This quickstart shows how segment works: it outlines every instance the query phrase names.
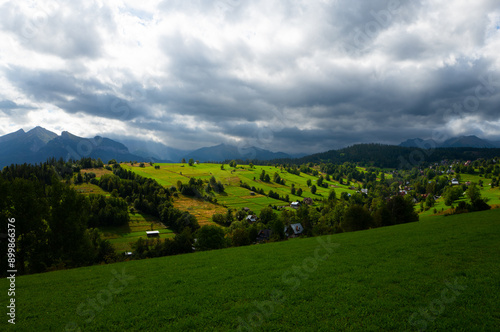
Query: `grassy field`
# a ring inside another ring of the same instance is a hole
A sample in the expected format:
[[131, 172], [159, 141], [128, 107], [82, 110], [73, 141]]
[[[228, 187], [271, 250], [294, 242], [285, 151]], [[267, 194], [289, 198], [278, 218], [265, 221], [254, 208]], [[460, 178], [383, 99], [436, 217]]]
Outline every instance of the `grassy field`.
[[154, 217], [138, 213], [130, 213], [130, 220], [128, 225], [119, 227], [102, 227], [100, 229], [103, 234], [103, 238], [109, 240], [117, 252], [132, 251], [131, 245], [141, 237], [147, 239], [146, 231], [157, 230], [160, 232], [160, 238], [167, 238], [175, 236], [172, 230], [168, 229]]
[[211, 221], [212, 215], [215, 213], [220, 213], [225, 214], [227, 211], [227, 209], [221, 206], [199, 199], [188, 198], [181, 195], [180, 194], [179, 198], [174, 198], [174, 205], [178, 208], [183, 211], [187, 211], [196, 217], [198, 222], [200, 226], [209, 225], [215, 225], [217, 224]]
[[[331, 188], [335, 189], [339, 197], [343, 191], [353, 194], [357, 190], [352, 190], [346, 185], [341, 185], [337, 182], [331, 181], [325, 181], [330, 186], [326, 188], [318, 187], [316, 194], [312, 194], [310, 189], [307, 185], [307, 179], [311, 180], [312, 184], [316, 183], [317, 177], [302, 173], [298, 176], [272, 166], [255, 166], [251, 168], [247, 165], [241, 165], [234, 169], [225, 164], [225, 169], [221, 170], [220, 164], [202, 164], [190, 166], [186, 164], [154, 164], [161, 167], [156, 169], [148, 164], [143, 168], [138, 165], [122, 164], [123, 168], [131, 170], [142, 176], [156, 179], [161, 184], [165, 186], [176, 186], [177, 182], [187, 183], [191, 177], [204, 180], [208, 180], [213, 176], [222, 182], [226, 189], [224, 194], [216, 194], [218, 203], [233, 209], [240, 209], [246, 206], [256, 213], [269, 205], [283, 206], [289, 203], [260, 195], [251, 195], [250, 190], [240, 187], [240, 181], [247, 183], [250, 187], [261, 188], [268, 194], [270, 190], [276, 192], [281, 196], [289, 195], [290, 201], [298, 200], [302, 201], [306, 196], [315, 199], [322, 199], [327, 197]], [[279, 185], [273, 182], [267, 183], [259, 179], [263, 169], [272, 179], [276, 171], [286, 181], [286, 185]], [[291, 187], [293, 183], [297, 191], [300, 187], [303, 191], [302, 196], [291, 195]], [[201, 223], [208, 221], [202, 218]], [[182, 204], [180, 204], [176, 207], [182, 208]], [[213, 211], [218, 210], [215, 205]]]
[[[201, 207], [198, 200], [190, 202], [190, 198], [177, 199], [175, 205], [182, 210], [190, 211], [194, 208], [194, 213], [199, 219], [200, 224], [210, 223], [210, 216], [217, 212], [221, 212], [221, 205], [238, 210], [244, 207], [248, 207], [257, 214], [265, 207], [269, 205], [284, 206], [289, 204], [285, 202], [257, 194], [252, 196], [248, 189], [240, 187], [240, 180], [246, 183], [251, 187], [262, 188], [267, 195], [270, 190], [277, 192], [281, 196], [289, 195], [290, 201], [298, 200], [302, 201], [305, 196], [320, 200], [327, 197], [330, 190], [335, 189], [338, 198], [342, 192], [354, 194], [358, 189], [350, 189], [351, 185], [357, 188], [358, 183], [352, 183], [348, 186], [334, 181], [323, 181], [328, 183], [328, 188], [318, 187], [316, 194], [312, 194], [310, 189], [307, 185], [307, 180], [311, 180], [312, 184], [316, 183], [317, 177], [302, 173], [298, 176], [274, 166], [255, 166], [251, 168], [247, 165], [243, 165], [233, 168], [226, 165], [224, 170], [220, 170], [220, 164], [202, 164], [191, 166], [184, 164], [154, 164], [160, 166], [159, 170], [148, 164], [142, 168], [138, 165], [122, 164], [124, 168], [129, 169], [143, 176], [156, 179], [159, 183], [165, 186], [176, 186], [177, 182], [187, 183], [191, 177], [207, 180], [212, 176], [221, 181], [226, 187], [226, 194], [216, 195], [219, 205], [206, 203]], [[478, 183], [482, 178], [484, 185], [481, 189], [482, 196], [489, 199], [489, 205], [500, 206], [500, 188], [491, 189], [488, 185], [490, 181], [477, 175], [462, 174], [461, 183], [468, 181]], [[269, 183], [258, 180], [263, 169], [272, 178], [276, 171], [286, 181], [286, 185], [279, 185], [273, 182]], [[436, 200], [436, 205], [429, 210], [420, 213], [421, 218], [434, 215], [434, 207], [439, 215], [450, 208], [444, 204], [444, 198]], [[291, 195], [291, 187], [293, 183], [297, 191], [300, 187], [303, 191], [302, 197]], [[386, 174], [386, 179], [390, 178], [391, 174]], [[359, 172], [366, 169], [358, 167]], [[420, 212], [418, 204], [415, 208]]]
[[112, 171], [108, 170], [104, 168], [91, 168], [89, 169], [85, 169], [81, 170], [82, 175], [84, 175], [86, 173], [95, 173], [97, 178], [99, 178], [103, 175], [108, 174], [112, 174]]
[[[132, 251], [132, 244], [137, 241], [141, 237], [146, 239], [146, 231], [151, 230], [152, 224], [154, 229], [160, 231], [160, 238], [166, 238], [175, 236], [172, 230], [168, 229], [155, 217], [139, 213], [130, 213], [129, 211], [130, 219], [128, 225], [117, 227], [102, 227], [100, 229], [103, 234], [103, 239], [108, 239], [118, 253], [122, 253], [128, 251]], [[96, 185], [83, 183], [85, 184], [72, 185], [77, 192], [88, 195], [93, 194], [100, 194], [108, 197], [112, 194], [106, 192]]]
[[[483, 212], [445, 217], [429, 217], [415, 223], [316, 238], [296, 239], [283, 242], [99, 266], [20, 277], [16, 278], [16, 326], [7, 326], [5, 315], [1, 330], [42, 331], [56, 330], [111, 331], [151, 330], [186, 331], [238, 330], [243, 331], [329, 331], [333, 330], [376, 331], [384, 330], [413, 331], [424, 329], [430, 331], [459, 330], [463, 331], [498, 330], [500, 323], [500, 209]], [[4, 278], [0, 283], [2, 289], [8, 289], [8, 282]], [[7, 292], [2, 292], [5, 304]]]
[[[461, 178], [460, 182], [461, 184], [469, 181], [469, 182], [478, 184], [481, 179], [483, 182], [483, 187], [480, 188], [481, 196], [488, 199], [488, 204], [494, 207], [500, 206], [500, 188], [496, 187], [492, 189], [490, 185], [491, 181], [490, 179], [486, 179], [477, 175], [461, 174]], [[420, 216], [423, 217], [434, 215], [434, 208], [439, 212], [436, 214], [441, 214], [450, 209], [450, 207], [444, 204], [444, 198], [439, 198], [436, 202], [435, 206], [429, 210], [419, 213]], [[459, 201], [468, 201], [468, 199], [464, 196], [454, 204], [456, 206]], [[415, 208], [420, 211], [418, 204]]]
[[107, 196], [111, 196], [111, 194], [105, 191], [98, 186], [93, 184], [87, 183], [89, 184], [84, 183], [83, 184], [73, 185], [72, 186], [76, 191], [82, 194], [88, 195], [93, 194], [97, 194]]

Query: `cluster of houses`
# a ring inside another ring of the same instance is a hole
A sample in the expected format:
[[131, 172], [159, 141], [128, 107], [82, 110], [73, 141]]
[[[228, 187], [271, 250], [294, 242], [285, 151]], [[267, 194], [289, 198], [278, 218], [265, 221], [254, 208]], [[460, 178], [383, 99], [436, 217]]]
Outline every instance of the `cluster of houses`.
[[[303, 226], [299, 223], [295, 223], [285, 227], [284, 230], [285, 234], [288, 238], [292, 238], [300, 236], [304, 230]], [[273, 232], [269, 229], [264, 229], [259, 232], [255, 242], [259, 242], [268, 241], [271, 237]], [[313, 204], [313, 200], [308, 197], [304, 198], [302, 203], [298, 201], [292, 202], [289, 206], [297, 210], [302, 204], [306, 204], [310, 205]], [[153, 230], [149, 231], [146, 231], [146, 236], [149, 238], [157, 238], [160, 236], [160, 232], [157, 230]], [[247, 223], [254, 223], [258, 221], [257, 215], [249, 214], [246, 218]], [[125, 252], [124, 255], [127, 256], [131, 256], [134, 254], [131, 252]], [[243, 208], [244, 211], [248, 212], [251, 210], [248, 208]]]
[[[292, 238], [300, 236], [304, 230], [303, 226], [299, 223], [295, 223], [285, 227], [284, 230], [285, 234], [288, 238]], [[272, 230], [268, 229], [260, 230], [256, 239], [256, 242], [260, 242], [267, 241], [271, 238], [272, 234]], [[313, 202], [311, 198], [307, 197], [302, 201], [304, 202], [295, 201], [290, 204], [290, 207], [296, 209], [300, 208], [301, 204], [306, 204], [311, 205]], [[246, 221], [249, 223], [253, 223], [258, 221], [258, 216], [251, 214], [246, 217]], [[243, 209], [248, 212], [249, 211], [248, 207]]]
[[[304, 229], [301, 223], [296, 223], [288, 226], [285, 226], [284, 231], [285, 235], [289, 238], [294, 238], [299, 236], [303, 233]], [[258, 235], [256, 239], [256, 242], [260, 242], [267, 241], [271, 238], [272, 234], [272, 230], [268, 229], [264, 229], [264, 230], [259, 231]]]

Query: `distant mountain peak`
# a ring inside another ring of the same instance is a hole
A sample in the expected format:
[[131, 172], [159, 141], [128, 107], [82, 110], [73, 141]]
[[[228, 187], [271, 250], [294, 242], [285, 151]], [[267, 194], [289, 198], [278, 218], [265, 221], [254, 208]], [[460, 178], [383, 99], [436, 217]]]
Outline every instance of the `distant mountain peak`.
[[462, 147], [479, 148], [492, 148], [499, 147], [499, 144], [496, 142], [491, 142], [487, 140], [479, 138], [475, 135], [465, 135], [467, 136], [452, 137], [443, 142], [439, 144], [431, 139], [424, 140], [420, 138], [409, 139], [399, 144], [399, 146], [404, 147], [414, 147], [426, 149], [430, 149], [438, 147], [447, 148], [458, 148]]
[[46, 144], [53, 139], [57, 137], [58, 137], [58, 135], [46, 129], [39, 126], [37, 126], [26, 133], [28, 138], [28, 139], [32, 139], [39, 140], [42, 144], [42, 145]]
[[290, 158], [288, 154], [281, 152], [275, 152], [255, 147], [245, 147], [243, 148], [222, 143], [218, 145], [210, 147], [204, 147], [191, 152], [184, 156], [185, 160], [192, 158], [203, 162], [207, 161], [220, 162], [233, 159], [248, 160], [268, 160]]
[[424, 149], [428, 149], [437, 147], [438, 144], [433, 140], [431, 139], [426, 140], [419, 138], [415, 138], [413, 139], [409, 139], [399, 144], [399, 146], [404, 147], [415, 147]]
[[468, 136], [463, 136], [451, 138], [442, 143], [443, 148], [444, 147], [464, 147], [485, 148], [493, 148], [496, 146], [490, 142], [486, 140], [484, 140], [474, 135], [470, 135]]
[[81, 137], [79, 137], [67, 131], [63, 131], [60, 136], [61, 138], [66, 139], [70, 139], [74, 140], [77, 139], [81, 139]]
[[0, 143], [6, 142], [11, 140], [25, 136], [26, 133], [22, 128], [17, 131], [12, 133], [10, 133], [0, 137]]
[[[25, 133], [22, 129], [16, 132], [5, 135], [0, 137], [0, 167], [15, 163], [19, 164], [26, 163], [36, 163], [46, 161], [48, 158], [79, 159], [83, 157], [100, 158], [105, 162], [111, 159], [115, 159], [118, 161], [141, 160], [141, 157], [131, 154], [126, 146], [119, 142], [103, 137], [97, 136], [93, 138], [83, 138], [72, 134], [67, 131], [63, 131], [60, 136], [39, 126], [38, 126]], [[148, 161], [154, 160], [149, 157]]]

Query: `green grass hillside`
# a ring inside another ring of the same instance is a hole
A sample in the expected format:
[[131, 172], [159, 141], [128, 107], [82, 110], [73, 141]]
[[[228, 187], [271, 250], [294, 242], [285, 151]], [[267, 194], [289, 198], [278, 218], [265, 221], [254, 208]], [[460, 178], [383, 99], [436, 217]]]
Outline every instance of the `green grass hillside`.
[[[225, 186], [225, 193], [214, 195], [220, 205], [213, 205], [211, 213], [200, 213], [202, 216], [200, 222], [205, 223], [209, 218], [202, 217], [213, 214], [222, 205], [238, 210], [246, 206], [256, 213], [269, 205], [284, 206], [290, 203], [257, 194], [251, 195], [250, 190], [240, 187], [240, 181], [258, 189], [262, 188], [267, 195], [271, 190], [282, 196], [289, 195], [290, 202], [296, 200], [302, 201], [306, 196], [315, 199], [326, 199], [331, 188], [335, 189], [338, 196], [344, 191], [353, 194], [357, 190], [352, 190], [346, 185], [342, 185], [334, 181], [323, 181], [328, 184], [328, 188], [318, 187], [316, 194], [312, 194], [306, 180], [311, 180], [311, 184], [315, 184], [318, 178], [311, 175], [302, 173], [298, 175], [291, 174], [278, 167], [270, 166], [255, 166], [251, 168], [247, 165], [239, 165], [236, 169], [225, 164], [225, 169], [221, 170], [221, 164], [202, 164], [190, 166], [186, 164], [160, 164], [154, 164], [161, 169], [156, 169], [148, 164], [141, 168], [139, 165], [121, 164], [123, 168], [133, 171], [142, 176], [155, 179], [160, 184], [167, 187], [176, 186], [177, 181], [187, 184], [191, 177], [208, 181], [213, 176]], [[264, 182], [259, 179], [263, 169], [272, 179], [276, 172], [286, 181], [285, 185], [281, 185], [274, 182]], [[297, 191], [300, 187], [303, 191], [302, 196], [292, 195], [290, 190], [293, 183]], [[199, 205], [195, 201], [193, 205]]]
[[[246, 183], [251, 187], [262, 188], [267, 195], [271, 190], [282, 196], [289, 195], [290, 202], [297, 200], [301, 201], [306, 197], [319, 200], [327, 198], [330, 190], [335, 189], [338, 198], [343, 191], [354, 195], [360, 183], [352, 182], [348, 185], [333, 181], [323, 181], [328, 184], [328, 188], [318, 187], [316, 194], [312, 194], [310, 188], [307, 184], [307, 180], [311, 180], [311, 184], [315, 184], [318, 178], [309, 174], [294, 175], [279, 167], [271, 166], [255, 166], [251, 168], [247, 165], [240, 165], [236, 168], [225, 165], [225, 169], [221, 171], [220, 164], [207, 164], [189, 166], [185, 164], [154, 164], [161, 169], [156, 169], [147, 163], [144, 167], [139, 167], [139, 164], [121, 164], [123, 168], [130, 170], [142, 176], [155, 179], [160, 184], [167, 187], [176, 186], [177, 182], [187, 183], [191, 177], [207, 180], [212, 176], [223, 183], [226, 189], [224, 194], [215, 194], [219, 205], [208, 203], [203, 204], [198, 200], [186, 197], [180, 200], [175, 199], [174, 203], [176, 207], [195, 214], [201, 224], [210, 223], [211, 215], [221, 210], [223, 205], [236, 210], [247, 207], [258, 214], [261, 209], [269, 205], [284, 206], [288, 203], [258, 194], [252, 196], [248, 189], [240, 187], [240, 181]], [[496, 187], [492, 189], [489, 184], [490, 180], [484, 178], [479, 175], [461, 174], [461, 184], [467, 181], [478, 183], [482, 180], [485, 186], [481, 188], [481, 195], [489, 200], [489, 205], [500, 206], [500, 188]], [[426, 211], [419, 213], [421, 217], [435, 215], [434, 208], [438, 214], [450, 208], [444, 204], [444, 198], [439, 198], [434, 207]], [[263, 170], [272, 178], [275, 172], [286, 181], [285, 185], [280, 185], [273, 182], [265, 183], [258, 178]], [[291, 190], [292, 183], [298, 191], [300, 187], [303, 191], [302, 196], [292, 195]], [[388, 179], [392, 178], [391, 173], [386, 173], [384, 178]], [[365, 172], [364, 168], [358, 167], [358, 171]], [[420, 211], [417, 204], [416, 209]]]
[[[159, 330], [182, 331], [196, 330], [287, 331], [309, 331], [354, 330], [359, 331], [400, 330], [498, 330], [500, 323], [500, 209], [446, 217], [430, 217], [414, 223], [316, 238], [298, 239], [282, 242], [99, 266], [20, 277], [16, 281], [16, 327], [9, 325], [8, 329], [23, 331], [94, 331]], [[8, 290], [8, 282], [4, 278], [0, 283], [2, 289]], [[5, 314], [0, 329], [5, 330], [7, 318]], [[5, 290], [2, 303], [7, 303]]]

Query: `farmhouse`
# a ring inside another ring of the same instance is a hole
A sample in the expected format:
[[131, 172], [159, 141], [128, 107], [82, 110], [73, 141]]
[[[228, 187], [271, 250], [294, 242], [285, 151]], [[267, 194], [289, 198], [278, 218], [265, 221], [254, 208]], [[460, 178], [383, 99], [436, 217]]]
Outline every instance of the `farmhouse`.
[[159, 237], [160, 235], [159, 231], [146, 231], [147, 237]]
[[455, 178], [453, 178], [451, 182], [452, 185], [459, 185], [459, 181]]
[[300, 202], [296, 201], [294, 202], [292, 202], [290, 206], [295, 209], [298, 209], [300, 206]]
[[272, 234], [272, 231], [269, 229], [266, 229], [259, 231], [258, 235], [256, 239], [257, 242], [260, 242], [269, 240]]
[[249, 215], [246, 217], [246, 221], [250, 223], [253, 223], [257, 221], [257, 216], [255, 215]]
[[312, 205], [313, 203], [313, 202], [312, 198], [308, 197], [307, 197], [303, 199], [303, 203], [308, 205]]
[[291, 238], [296, 237], [301, 234], [302, 234], [303, 230], [304, 230], [302, 225], [299, 223], [295, 223], [297, 224], [291, 224], [290, 226], [286, 226], [284, 230], [285, 234], [289, 237]]

